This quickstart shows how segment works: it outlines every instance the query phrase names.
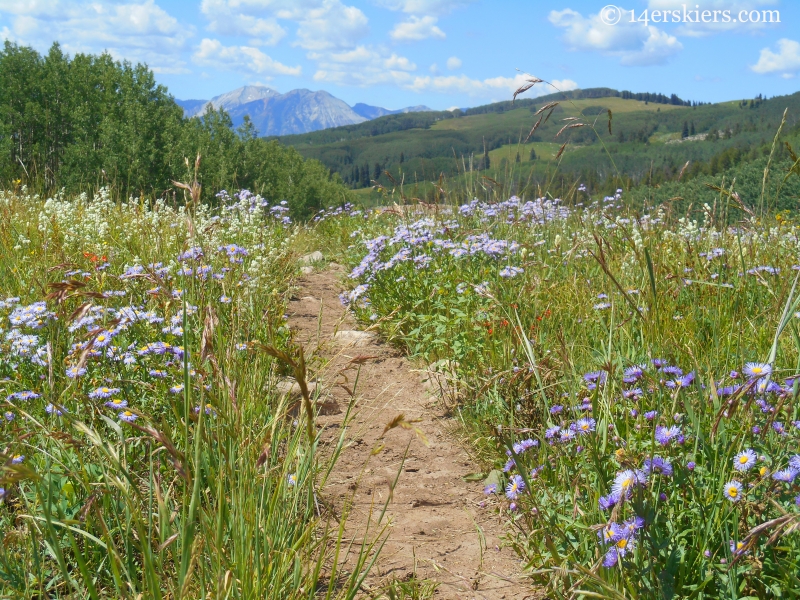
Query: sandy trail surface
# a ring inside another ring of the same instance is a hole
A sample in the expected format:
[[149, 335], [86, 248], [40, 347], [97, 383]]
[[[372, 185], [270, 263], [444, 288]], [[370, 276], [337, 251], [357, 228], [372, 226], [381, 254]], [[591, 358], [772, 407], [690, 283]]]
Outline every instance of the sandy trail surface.
[[[352, 562], [370, 518], [374, 521], [387, 499], [391, 497], [383, 524], [387, 524], [387, 541], [363, 589], [377, 591], [390, 580], [427, 579], [438, 583], [434, 598], [512, 599], [540, 597], [521, 574], [521, 564], [512, 549], [502, 547], [503, 526], [498, 513], [499, 500], [484, 497], [482, 481], [465, 481], [464, 476], [480, 470], [450, 433], [455, 428], [432, 387], [425, 373], [418, 370], [397, 350], [382, 342], [377, 335], [362, 331], [337, 298], [342, 289], [342, 268], [335, 266], [308, 274], [298, 281], [299, 288], [289, 305], [289, 325], [297, 342], [324, 358], [315, 374], [322, 412], [316, 424], [324, 428], [323, 441], [338, 440], [347, 407], [354, 397], [354, 416], [346, 428], [344, 448], [321, 496], [340, 515], [345, 502], [352, 502], [345, 534], [356, 543], [345, 564]], [[418, 430], [396, 427], [384, 434], [385, 426], [400, 414]]]

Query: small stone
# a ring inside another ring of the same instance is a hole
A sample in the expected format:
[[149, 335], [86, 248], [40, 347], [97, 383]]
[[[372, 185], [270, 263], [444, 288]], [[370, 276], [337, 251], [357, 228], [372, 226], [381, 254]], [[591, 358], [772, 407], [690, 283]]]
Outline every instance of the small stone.
[[304, 266], [300, 268], [300, 273], [304, 275], [309, 275], [313, 273], [314, 272], [314, 268], [310, 266]]
[[308, 265], [310, 263], [322, 261], [324, 258], [323, 254], [319, 251], [315, 251], [311, 253], [304, 256], [300, 258], [300, 262]]
[[366, 346], [374, 342], [377, 337], [375, 333], [353, 330], [343, 330], [335, 333], [334, 337], [334, 341], [345, 346], [352, 347], [361, 347]]

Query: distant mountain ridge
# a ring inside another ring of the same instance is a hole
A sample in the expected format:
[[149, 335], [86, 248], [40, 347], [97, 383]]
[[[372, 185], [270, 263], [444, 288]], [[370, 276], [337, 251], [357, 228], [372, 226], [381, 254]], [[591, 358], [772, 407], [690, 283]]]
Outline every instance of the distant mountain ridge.
[[208, 107], [223, 108], [230, 116], [235, 127], [241, 125], [247, 115], [261, 136], [273, 136], [298, 134], [336, 127], [358, 124], [381, 116], [401, 113], [431, 111], [428, 107], [422, 105], [395, 110], [359, 103], [352, 107], [324, 90], [314, 91], [299, 88], [282, 94], [266, 86], [245, 86], [207, 100], [175, 100], [187, 117], [201, 117]]

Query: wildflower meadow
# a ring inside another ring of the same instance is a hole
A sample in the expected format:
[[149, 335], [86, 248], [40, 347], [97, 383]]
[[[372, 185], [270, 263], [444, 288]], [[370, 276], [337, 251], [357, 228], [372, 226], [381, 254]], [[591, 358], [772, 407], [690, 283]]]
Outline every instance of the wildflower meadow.
[[105, 192], [89, 197], [43, 199], [22, 191], [0, 194], [0, 389], [2, 393], [2, 479], [0, 483], [0, 595], [17, 598], [105, 598], [225, 597], [258, 598], [353, 597], [361, 570], [349, 579], [326, 567], [324, 585], [319, 578], [341, 539], [321, 531], [315, 486], [331, 457], [318, 458], [315, 438], [274, 385], [288, 367], [274, 355], [295, 356], [284, 316], [287, 285], [296, 268], [290, 248], [299, 230], [286, 215], [285, 203], [272, 205], [250, 193], [219, 194], [217, 209], [202, 204], [111, 200]]
[[799, 406], [800, 229], [784, 214], [762, 218], [733, 206], [726, 195], [683, 215], [630, 198], [621, 189], [613, 196], [593, 197], [583, 186], [573, 200], [511, 198], [434, 207], [412, 214], [396, 211], [368, 217], [320, 217], [319, 231], [327, 236], [345, 226], [351, 285], [342, 298], [360, 318], [409, 351], [434, 373], [446, 373], [446, 399], [481, 455], [501, 476], [484, 491], [508, 520], [509, 538], [535, 582], [546, 588], [549, 597], [657, 598], [791, 598], [798, 586], [800, 546], [800, 413]]

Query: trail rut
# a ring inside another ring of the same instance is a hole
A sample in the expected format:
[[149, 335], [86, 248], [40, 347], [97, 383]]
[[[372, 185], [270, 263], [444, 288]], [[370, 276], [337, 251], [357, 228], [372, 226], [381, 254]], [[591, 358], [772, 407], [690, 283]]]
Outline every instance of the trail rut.
[[[467, 482], [462, 477], [480, 469], [451, 437], [452, 421], [423, 383], [424, 378], [402, 354], [373, 335], [357, 334], [358, 326], [338, 300], [343, 271], [334, 264], [326, 270], [309, 273], [298, 281], [299, 290], [289, 306], [289, 325], [296, 341], [326, 357], [326, 364], [317, 374], [323, 412], [317, 424], [325, 428], [323, 440], [337, 439], [357, 373], [355, 416], [347, 428], [345, 446], [321, 497], [340, 511], [345, 498], [353, 500], [345, 534], [359, 545], [373, 508], [380, 511], [402, 466], [384, 521], [389, 523], [387, 541], [376, 564], [366, 582], [365, 590], [377, 590], [391, 579], [433, 580], [439, 583], [434, 598], [473, 598], [477, 599], [532, 598], [539, 596], [521, 574], [521, 566], [513, 550], [501, 546], [502, 525], [497, 510], [499, 501], [483, 496], [482, 482]], [[387, 423], [402, 413], [427, 439], [427, 447], [415, 431], [398, 427], [381, 436]], [[373, 456], [373, 451], [381, 442], [385, 447]], [[353, 360], [361, 363], [359, 372]]]

